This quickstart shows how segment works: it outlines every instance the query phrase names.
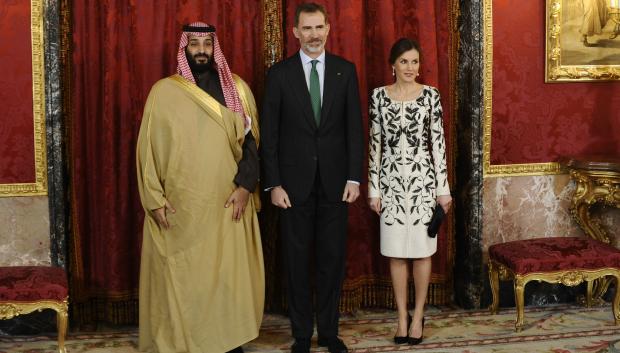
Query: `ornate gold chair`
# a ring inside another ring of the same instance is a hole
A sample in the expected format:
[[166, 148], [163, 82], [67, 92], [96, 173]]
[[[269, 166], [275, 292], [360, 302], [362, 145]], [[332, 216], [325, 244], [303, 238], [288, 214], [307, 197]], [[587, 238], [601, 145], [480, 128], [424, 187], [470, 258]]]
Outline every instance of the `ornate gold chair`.
[[620, 283], [620, 251], [614, 247], [596, 240], [584, 237], [555, 237], [553, 238], [539, 238], [515, 241], [492, 245], [489, 249], [489, 277], [492, 291], [493, 301], [490, 307], [491, 313], [497, 313], [499, 305], [499, 280], [513, 280], [517, 313], [515, 328], [519, 332], [524, 326], [524, 293], [525, 285], [530, 281], [535, 280], [574, 286], [586, 281], [587, 285], [586, 305], [592, 305], [592, 280], [610, 276], [616, 280], [616, 291], [612, 306], [613, 315], [616, 325], [620, 324], [620, 291], [617, 287]]
[[64, 342], [67, 328], [68, 314], [68, 292], [67, 277], [64, 269], [56, 267], [22, 266], [14, 267], [0, 267], [0, 319], [10, 319], [16, 316], [46, 309], [51, 309], [57, 311], [58, 343], [58, 353], [66, 353]]

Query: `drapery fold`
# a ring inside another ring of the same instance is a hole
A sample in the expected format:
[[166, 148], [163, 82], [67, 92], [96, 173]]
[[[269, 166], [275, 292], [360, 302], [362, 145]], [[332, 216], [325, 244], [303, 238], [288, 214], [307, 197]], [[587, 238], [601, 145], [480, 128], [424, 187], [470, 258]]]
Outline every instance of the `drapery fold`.
[[[182, 24], [199, 20], [214, 24], [231, 70], [248, 82], [260, 103], [265, 61], [271, 53], [263, 53], [262, 19], [269, 0], [255, 1], [187, 1], [86, 0], [71, 2], [72, 34], [70, 89], [71, 115], [68, 125], [70, 138], [69, 148], [73, 234], [70, 241], [70, 271], [72, 314], [76, 324], [103, 321], [122, 324], [137, 323], [137, 292], [143, 215], [138, 195], [134, 163], [136, 142], [144, 102], [153, 83], [175, 71], [175, 56]], [[330, 14], [331, 31], [327, 44], [328, 50], [356, 63], [367, 139], [367, 103], [371, 88], [392, 83], [391, 69], [387, 61], [390, 45], [401, 36], [417, 38], [422, 46], [421, 78], [424, 83], [437, 87], [442, 95], [450, 181], [453, 186], [454, 79], [456, 41], [454, 23], [456, 19], [455, 0], [398, 1], [394, 0], [322, 0]], [[340, 309], [351, 311], [364, 306], [394, 306], [387, 262], [379, 253], [378, 219], [366, 206], [366, 180], [362, 180], [362, 196], [350, 209], [347, 275]], [[434, 257], [429, 303], [448, 303], [451, 294], [453, 246], [453, 224], [450, 219], [439, 234], [438, 252]], [[264, 244], [267, 278], [267, 308], [276, 309], [285, 305], [279, 287], [277, 234], [265, 234], [265, 231], [278, 231], [273, 219], [267, 220], [270, 210], [264, 210], [260, 216]], [[291, 55], [299, 46], [292, 34], [294, 10], [300, 0], [281, 0], [283, 15], [268, 18], [283, 18], [284, 56]]]

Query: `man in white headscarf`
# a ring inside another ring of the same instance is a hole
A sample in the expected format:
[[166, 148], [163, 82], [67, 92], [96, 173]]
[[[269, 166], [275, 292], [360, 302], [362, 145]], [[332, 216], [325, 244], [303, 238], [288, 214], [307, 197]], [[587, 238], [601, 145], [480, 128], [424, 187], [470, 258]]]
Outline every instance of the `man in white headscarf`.
[[219, 45], [213, 26], [198, 22], [184, 26], [179, 46], [177, 74], [158, 81], [152, 88], [147, 100], [139, 134], [137, 150], [137, 170], [140, 196], [145, 211], [140, 280], [140, 314], [139, 347], [141, 351], [202, 353], [235, 351], [242, 352], [241, 345], [257, 337], [263, 313], [264, 293], [264, 274], [261, 243], [257, 217], [258, 199], [251, 193], [256, 190], [259, 174], [257, 146], [259, 140], [256, 108], [253, 96], [246, 83], [230, 71]]

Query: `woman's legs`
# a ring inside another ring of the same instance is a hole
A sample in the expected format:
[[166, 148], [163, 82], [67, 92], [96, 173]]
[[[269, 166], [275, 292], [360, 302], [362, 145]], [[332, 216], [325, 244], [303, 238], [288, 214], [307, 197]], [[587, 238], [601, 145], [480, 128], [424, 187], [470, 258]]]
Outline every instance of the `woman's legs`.
[[408, 315], [407, 304], [408, 269], [408, 262], [406, 259], [396, 258], [390, 258], [390, 269], [395, 297], [398, 314], [398, 326], [395, 336], [407, 336]]
[[413, 273], [415, 289], [415, 306], [412, 325], [408, 336], [415, 338], [421, 337], [422, 333], [422, 322], [424, 314], [424, 306], [426, 301], [431, 272], [431, 257], [425, 257], [427, 258], [414, 259], [413, 264]]

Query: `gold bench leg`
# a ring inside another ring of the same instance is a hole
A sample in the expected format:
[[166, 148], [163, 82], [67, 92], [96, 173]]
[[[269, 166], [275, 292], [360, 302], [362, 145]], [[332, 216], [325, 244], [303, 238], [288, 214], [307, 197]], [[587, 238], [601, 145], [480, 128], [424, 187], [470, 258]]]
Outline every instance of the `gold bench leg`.
[[497, 314], [499, 306], [499, 272], [497, 267], [492, 260], [488, 262], [489, 269], [489, 277], [490, 285], [492, 293], [492, 302], [489, 308], [492, 314]]
[[524, 282], [523, 278], [519, 275], [515, 275], [514, 282], [514, 290], [517, 315], [515, 326], [516, 331], [519, 332], [521, 331], [524, 324], [524, 290], [526, 282]]
[[594, 281], [592, 280], [588, 280], [587, 283], [586, 301], [585, 305], [589, 308], [593, 306], [593, 297], [592, 295], [593, 291], [593, 287]]
[[612, 276], [614, 277], [616, 284], [615, 292], [612, 309], [614, 317], [615, 323], [615, 325], [620, 325], [620, 275], [616, 275]]
[[61, 306], [61, 310], [57, 311], [57, 318], [58, 340], [58, 353], [66, 353], [65, 342], [68, 320], [68, 306], [66, 302]]

